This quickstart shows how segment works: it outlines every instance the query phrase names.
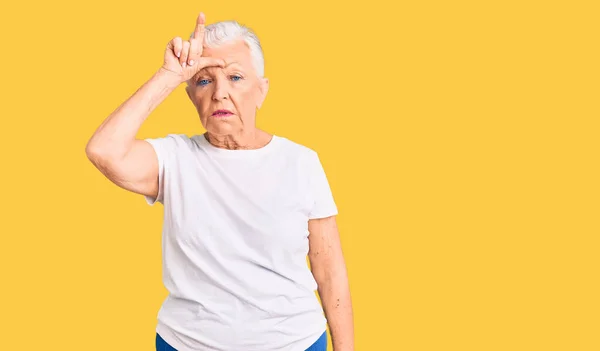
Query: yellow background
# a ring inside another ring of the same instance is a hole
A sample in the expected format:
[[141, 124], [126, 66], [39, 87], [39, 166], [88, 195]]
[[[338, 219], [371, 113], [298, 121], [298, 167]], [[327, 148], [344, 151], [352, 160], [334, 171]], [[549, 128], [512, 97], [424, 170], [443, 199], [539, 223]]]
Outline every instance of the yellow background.
[[[166, 43], [174, 36], [189, 36], [199, 11], [205, 11], [208, 22], [234, 18], [256, 30], [264, 46], [271, 89], [259, 117], [260, 127], [316, 149], [322, 158], [340, 211], [339, 222], [354, 298], [357, 350], [600, 350], [599, 261], [600, 208], [599, 169], [599, 8], [594, 1], [484, 1], [338, 2], [198, 1], [109, 1], [98, 2], [70, 1], [3, 2], [1, 6], [1, 184], [1, 349], [6, 350], [153, 350], [156, 315], [166, 293], [161, 282], [160, 237], [163, 206], [147, 207], [142, 197], [119, 189], [107, 180], [85, 159], [84, 146], [98, 125], [159, 68]], [[204, 131], [181, 86], [154, 112], [140, 130], [139, 137], [156, 137], [171, 133], [200, 133]]]

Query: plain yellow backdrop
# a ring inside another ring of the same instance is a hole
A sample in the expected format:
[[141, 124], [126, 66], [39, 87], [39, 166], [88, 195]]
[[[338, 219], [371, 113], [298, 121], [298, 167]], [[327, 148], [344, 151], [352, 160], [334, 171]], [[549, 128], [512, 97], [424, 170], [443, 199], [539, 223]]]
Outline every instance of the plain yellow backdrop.
[[[141, 196], [123, 191], [104, 178], [87, 160], [83, 148], [97, 126], [159, 68], [165, 45], [173, 36], [189, 36], [198, 12], [205, 11], [208, 23], [231, 18], [253, 27], [263, 42], [271, 88], [259, 118], [260, 127], [318, 150], [340, 210], [339, 222], [355, 308], [356, 350], [546, 350], [600, 350], [600, 239], [599, 138], [600, 98], [598, 4], [592, 1], [382, 1], [239, 1], [78, 1], [3, 2], [0, 9], [1, 63], [1, 230], [0, 348], [4, 350], [153, 350], [156, 315], [166, 294], [162, 284], [160, 242], [163, 206], [148, 207]], [[139, 137], [158, 137], [170, 133], [196, 134], [204, 131], [181, 86], [158, 108], [141, 128]]]

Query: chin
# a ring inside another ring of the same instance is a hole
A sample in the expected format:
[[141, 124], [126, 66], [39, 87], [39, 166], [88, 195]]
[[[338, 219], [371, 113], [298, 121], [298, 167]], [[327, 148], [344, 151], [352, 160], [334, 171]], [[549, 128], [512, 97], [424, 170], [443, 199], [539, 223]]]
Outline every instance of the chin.
[[205, 127], [208, 132], [215, 135], [228, 135], [232, 134], [240, 129], [225, 120], [218, 121], [209, 121]]

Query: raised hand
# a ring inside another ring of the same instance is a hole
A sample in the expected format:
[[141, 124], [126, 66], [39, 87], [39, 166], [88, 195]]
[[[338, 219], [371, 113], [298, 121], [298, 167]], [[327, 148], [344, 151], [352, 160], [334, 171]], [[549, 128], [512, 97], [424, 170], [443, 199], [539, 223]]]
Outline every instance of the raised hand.
[[185, 41], [180, 37], [175, 37], [169, 42], [165, 51], [164, 60], [164, 65], [160, 68], [177, 76], [181, 82], [185, 82], [194, 76], [200, 70], [206, 67], [213, 66], [223, 67], [225, 63], [221, 59], [202, 57], [205, 26], [205, 15], [201, 12], [197, 18], [196, 25], [192, 38]]

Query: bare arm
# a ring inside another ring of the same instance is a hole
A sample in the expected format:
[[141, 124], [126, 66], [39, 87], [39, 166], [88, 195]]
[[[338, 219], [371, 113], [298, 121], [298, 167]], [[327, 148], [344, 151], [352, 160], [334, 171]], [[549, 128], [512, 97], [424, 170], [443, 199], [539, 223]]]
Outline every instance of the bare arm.
[[103, 121], [86, 145], [86, 153], [90, 161], [111, 181], [123, 188], [137, 193], [154, 197], [158, 196], [158, 159], [152, 146], [146, 141], [135, 138], [143, 123], [156, 108], [161, 103], [182, 83], [190, 79], [200, 70], [209, 66], [224, 66], [222, 60], [205, 57], [201, 57], [203, 47], [204, 31], [204, 16], [201, 12], [197, 19], [196, 26], [193, 37], [188, 41], [183, 41], [179, 36], [169, 42], [165, 51], [163, 66], [129, 98]]
[[354, 334], [353, 311], [346, 267], [343, 255], [335, 216], [320, 219], [313, 219], [309, 221], [309, 258], [312, 271], [319, 288], [318, 292], [321, 299], [330, 329], [334, 351], [354, 351]]
[[158, 192], [158, 160], [151, 145], [145, 141], [136, 139], [136, 135], [143, 123], [151, 113], [180, 83], [171, 74], [160, 69], [128, 99], [111, 114], [99, 127], [89, 141], [86, 148], [86, 153], [91, 162], [109, 179], [122, 188], [138, 193], [151, 196], [156, 196]]

